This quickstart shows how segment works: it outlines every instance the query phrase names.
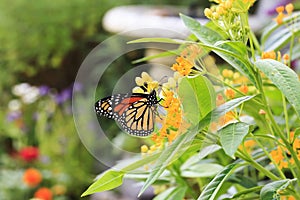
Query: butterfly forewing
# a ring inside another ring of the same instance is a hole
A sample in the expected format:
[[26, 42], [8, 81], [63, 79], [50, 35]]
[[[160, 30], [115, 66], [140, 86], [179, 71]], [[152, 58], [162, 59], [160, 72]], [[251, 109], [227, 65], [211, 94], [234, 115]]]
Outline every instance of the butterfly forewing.
[[156, 93], [157, 92], [153, 91], [149, 94], [138, 93], [128, 94], [118, 94], [107, 97], [96, 102], [95, 107], [96, 113], [105, 117], [113, 119], [117, 121], [121, 128], [131, 135], [142, 136], [148, 136], [153, 132], [154, 128], [154, 121], [156, 109], [158, 102], [159, 102], [156, 98]]

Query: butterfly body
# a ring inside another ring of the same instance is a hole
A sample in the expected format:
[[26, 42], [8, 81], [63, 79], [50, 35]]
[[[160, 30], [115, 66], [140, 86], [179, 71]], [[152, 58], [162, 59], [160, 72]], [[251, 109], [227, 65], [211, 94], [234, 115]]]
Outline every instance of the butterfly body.
[[156, 109], [158, 104], [160, 100], [157, 100], [156, 93], [154, 89], [150, 94], [140, 93], [135, 93], [117, 94], [104, 98], [100, 100], [95, 103], [95, 110], [98, 115], [113, 119], [118, 123], [123, 130], [132, 135], [139, 136], [147, 136], [151, 134], [154, 130], [155, 116]]

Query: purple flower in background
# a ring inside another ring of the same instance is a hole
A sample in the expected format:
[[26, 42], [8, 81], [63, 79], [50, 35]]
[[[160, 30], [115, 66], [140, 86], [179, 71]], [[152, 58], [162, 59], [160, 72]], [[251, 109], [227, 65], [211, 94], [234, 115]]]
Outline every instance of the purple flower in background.
[[83, 87], [81, 83], [75, 82], [73, 85], [73, 92], [77, 92], [82, 90]]
[[6, 117], [7, 121], [10, 122], [15, 121], [15, 120], [20, 118], [22, 114], [21, 111], [11, 111], [13, 112], [9, 112]]
[[277, 14], [276, 9], [276, 8], [280, 6], [284, 6], [292, 2], [292, 0], [282, 0], [282, 1], [278, 3], [275, 5], [274, 6], [274, 7], [268, 10], [267, 13], [269, 15], [273, 15]]
[[41, 96], [44, 96], [48, 94], [50, 90], [50, 88], [48, 86], [44, 85], [39, 87], [39, 92]]
[[65, 89], [60, 93], [55, 96], [55, 100], [57, 104], [61, 104], [65, 102], [71, 98], [72, 94], [72, 90], [70, 88], [66, 88], [68, 89]]

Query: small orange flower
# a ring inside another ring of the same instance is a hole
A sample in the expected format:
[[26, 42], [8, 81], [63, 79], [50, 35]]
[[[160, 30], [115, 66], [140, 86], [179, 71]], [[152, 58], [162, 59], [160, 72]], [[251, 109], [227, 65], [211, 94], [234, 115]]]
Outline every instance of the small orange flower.
[[45, 187], [41, 187], [43, 188], [39, 188], [34, 194], [34, 197], [42, 200], [52, 200], [52, 191], [49, 189]]
[[235, 93], [234, 90], [233, 90], [230, 88], [229, 88], [225, 90], [225, 96], [229, 99], [233, 99], [235, 97]]
[[23, 175], [23, 180], [25, 184], [31, 187], [34, 187], [38, 185], [42, 180], [42, 176], [40, 172], [39, 171], [39, 170], [32, 168], [30, 168], [26, 170]]
[[276, 8], [276, 12], [278, 13], [277, 17], [272, 20], [275, 20], [277, 24], [281, 24], [283, 23], [283, 19], [287, 16], [284, 13], [285, 10], [287, 14], [287, 15], [291, 15], [294, 9], [294, 8], [293, 4], [290, 3], [285, 6], [280, 6]]
[[277, 14], [278, 13], [282, 13], [284, 10], [284, 6], [278, 6], [276, 9]]
[[242, 93], [247, 94], [248, 92], [248, 86], [246, 85], [241, 85], [239, 89]]
[[218, 106], [224, 104], [225, 102], [224, 98], [222, 94], [218, 94], [216, 100], [216, 105]]
[[190, 74], [192, 70], [193, 65], [194, 64], [185, 58], [181, 56], [179, 57], [177, 57], [176, 62], [178, 63], [173, 64], [171, 68], [172, 69], [175, 71], [178, 71], [181, 75], [186, 76]]
[[264, 59], [274, 59], [275, 60], [276, 59], [276, 55], [275, 51], [269, 51], [267, 52], [263, 52], [261, 58]]
[[[255, 148], [256, 144], [255, 140], [249, 139], [251, 140], [247, 140], [244, 142], [244, 146], [247, 152], [250, 153], [251, 153], [251, 151]], [[242, 145], [238, 147], [240, 148], [238, 149], [242, 149]]]
[[287, 4], [285, 7], [286, 12], [287, 10], [288, 15], [289, 15], [293, 12], [294, 8], [293, 4], [291, 3]]

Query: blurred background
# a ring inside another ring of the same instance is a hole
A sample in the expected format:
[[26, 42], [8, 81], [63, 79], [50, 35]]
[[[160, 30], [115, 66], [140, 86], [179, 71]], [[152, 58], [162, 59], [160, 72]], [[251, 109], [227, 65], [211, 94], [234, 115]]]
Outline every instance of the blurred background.
[[[0, 0], [0, 89], [1, 93], [0, 104], [0, 200], [40, 198], [60, 200], [87, 199], [132, 199], [132, 197], [126, 197], [126, 193], [118, 192], [99, 196], [80, 198], [80, 196], [93, 180], [95, 176], [106, 168], [89, 154], [79, 140], [72, 117], [71, 100], [72, 93], [82, 89], [80, 85], [73, 84], [79, 67], [84, 59], [92, 49], [104, 40], [117, 33], [103, 28], [103, 18], [106, 12], [115, 7], [127, 5], [153, 5], [160, 6], [164, 5], [183, 6], [192, 17], [202, 17], [201, 9], [210, 6], [209, 0], [188, 0], [184, 1], [176, 0], [126, 0], [120, 1], [98, 0], [48, 0], [36, 1], [16, 0], [12, 1]], [[141, 58], [146, 54], [143, 50], [126, 54], [114, 62], [112, 67], [107, 72], [106, 88], [99, 88], [99, 96], [106, 94], [107, 90], [111, 91], [114, 84], [118, 78], [132, 67], [132, 61]], [[164, 9], [159, 15], [167, 15]], [[109, 48], [118, 48], [118, 44]], [[200, 11], [194, 10], [199, 7]]]

